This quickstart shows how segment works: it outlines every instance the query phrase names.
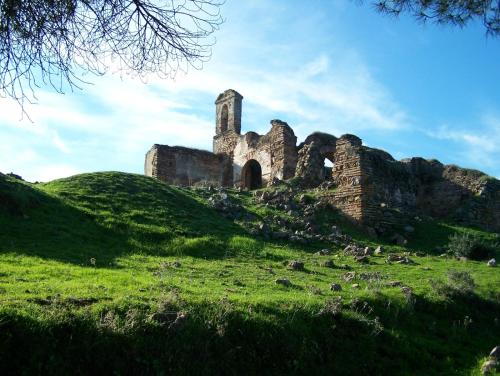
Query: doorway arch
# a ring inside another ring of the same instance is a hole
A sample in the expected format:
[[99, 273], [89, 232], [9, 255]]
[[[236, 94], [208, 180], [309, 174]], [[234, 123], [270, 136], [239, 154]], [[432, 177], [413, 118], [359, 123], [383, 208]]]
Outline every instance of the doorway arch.
[[242, 187], [250, 190], [257, 189], [262, 187], [262, 169], [260, 164], [256, 160], [252, 159], [246, 162], [242, 169], [241, 179]]

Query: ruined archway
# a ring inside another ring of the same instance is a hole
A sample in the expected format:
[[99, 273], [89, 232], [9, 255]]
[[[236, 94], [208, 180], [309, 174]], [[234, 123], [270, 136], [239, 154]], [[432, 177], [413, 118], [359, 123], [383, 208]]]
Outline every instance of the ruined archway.
[[227, 104], [225, 104], [222, 106], [221, 115], [221, 127], [220, 131], [223, 132], [227, 131], [228, 127], [228, 108]]
[[334, 165], [333, 160], [333, 158], [328, 155], [325, 155], [323, 159], [323, 180], [332, 180], [333, 170]]
[[256, 160], [252, 159], [247, 161], [243, 167], [241, 177], [242, 187], [248, 189], [257, 189], [262, 187], [262, 171], [261, 166]]

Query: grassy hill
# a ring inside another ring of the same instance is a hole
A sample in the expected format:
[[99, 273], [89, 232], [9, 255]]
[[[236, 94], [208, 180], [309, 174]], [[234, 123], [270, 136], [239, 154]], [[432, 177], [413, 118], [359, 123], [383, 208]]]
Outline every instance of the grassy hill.
[[[326, 374], [478, 374], [481, 363], [500, 339], [500, 269], [487, 267], [484, 261], [461, 261], [449, 256], [438, 257], [451, 234], [469, 231], [489, 240], [497, 239], [494, 234], [429, 220], [414, 223], [414, 232], [407, 247], [394, 246], [382, 240], [370, 239], [327, 207], [314, 211], [319, 232], [326, 232], [335, 224], [362, 246], [384, 245], [384, 253], [370, 257], [368, 263], [358, 263], [340, 247], [318, 236], [303, 242], [291, 242], [254, 231], [260, 223], [272, 217], [276, 221], [293, 221], [291, 213], [259, 202], [252, 193], [227, 190], [223, 193], [207, 189], [180, 189], [143, 176], [113, 172], [80, 175], [35, 186], [0, 174], [0, 374]], [[237, 215], [229, 215], [214, 208], [213, 197], [222, 195], [236, 207]], [[407, 256], [413, 263], [386, 262], [389, 254]], [[305, 263], [297, 271], [288, 265], [293, 259]], [[311, 191], [305, 194], [313, 202], [321, 192]], [[340, 284], [341, 291], [331, 291], [331, 284]], [[328, 248], [329, 256], [315, 253]]]

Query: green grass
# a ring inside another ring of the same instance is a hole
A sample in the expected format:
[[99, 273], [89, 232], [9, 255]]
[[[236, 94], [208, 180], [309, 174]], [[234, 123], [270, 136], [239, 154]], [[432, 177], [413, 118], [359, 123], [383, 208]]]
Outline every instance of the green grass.
[[[369, 265], [360, 265], [329, 244], [315, 243], [301, 245], [270, 241], [248, 235], [245, 222], [226, 219], [207, 204], [207, 191], [175, 188], [143, 176], [113, 172], [80, 175], [43, 184], [32, 185], [0, 176], [0, 374], [63, 374], [86, 373], [147, 374], [253, 374], [262, 373], [283, 374], [477, 374], [478, 366], [500, 338], [500, 277], [496, 268], [487, 268], [484, 262], [458, 261], [448, 257], [436, 257], [435, 247], [444, 245], [453, 232], [476, 231], [488, 239], [495, 235], [435, 221], [418, 224], [407, 249], [384, 243], [388, 252], [423, 251], [424, 257], [411, 256], [415, 265], [386, 264], [386, 255], [374, 256]], [[436, 280], [444, 280], [450, 269], [470, 272], [477, 286], [473, 295], [452, 300], [438, 295], [433, 287]], [[231, 199], [243, 205], [245, 211], [258, 221], [269, 215], [288, 215], [256, 203], [249, 192], [230, 191]], [[380, 243], [342, 220], [337, 213], [326, 210], [317, 216], [326, 229], [336, 222], [358, 241], [371, 246]], [[358, 278], [348, 283], [342, 279], [346, 269], [374, 277], [370, 280]], [[397, 280], [413, 289], [410, 298], [386, 283]], [[305, 271], [292, 271], [285, 266], [291, 259], [305, 262]], [[171, 325], [177, 311], [187, 314], [183, 326]], [[292, 283], [291, 287], [277, 286], [274, 280], [287, 277]], [[315, 256], [314, 252], [329, 246], [332, 256]], [[330, 283], [341, 283], [341, 292], [330, 291]], [[326, 259], [334, 260], [334, 268], [321, 266]]]

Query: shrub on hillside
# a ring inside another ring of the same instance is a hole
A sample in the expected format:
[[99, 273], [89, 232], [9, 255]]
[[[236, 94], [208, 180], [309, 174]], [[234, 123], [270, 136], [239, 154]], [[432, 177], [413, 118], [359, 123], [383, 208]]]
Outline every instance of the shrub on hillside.
[[449, 238], [448, 251], [457, 257], [466, 257], [475, 260], [484, 260], [494, 256], [496, 250], [500, 245], [496, 242], [488, 241], [475, 234], [469, 233], [462, 233], [460, 234], [456, 233]]
[[447, 274], [447, 280], [445, 281], [438, 280], [431, 283], [431, 285], [437, 294], [445, 298], [451, 299], [458, 298], [469, 298], [473, 296], [476, 285], [470, 273], [465, 271], [450, 270]]

